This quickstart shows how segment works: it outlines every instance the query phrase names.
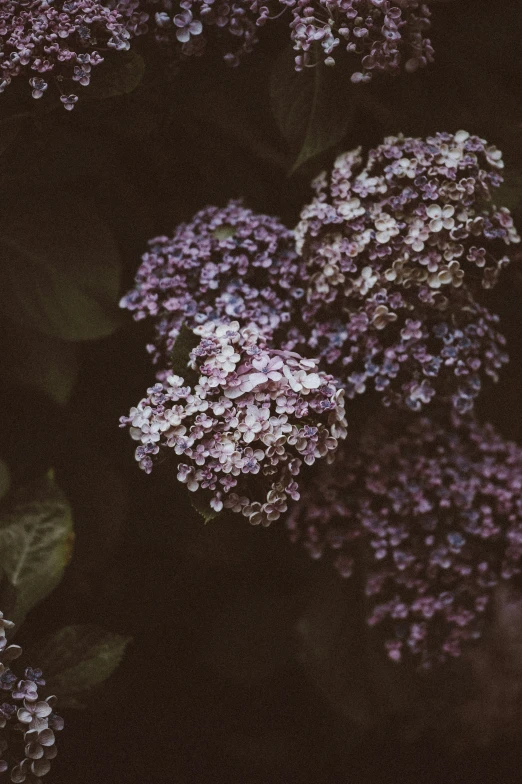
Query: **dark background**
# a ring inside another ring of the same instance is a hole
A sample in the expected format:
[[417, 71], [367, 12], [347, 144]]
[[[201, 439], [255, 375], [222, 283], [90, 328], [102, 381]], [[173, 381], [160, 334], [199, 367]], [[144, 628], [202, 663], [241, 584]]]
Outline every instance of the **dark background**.
[[[108, 784], [113, 781], [189, 784], [377, 784], [381, 782], [507, 782], [520, 780], [522, 711], [498, 733], [493, 729], [484, 743], [472, 727], [463, 731], [454, 706], [468, 700], [466, 676], [450, 668], [416, 687], [416, 698], [409, 700], [411, 674], [381, 662], [359, 618], [350, 587], [288, 543], [283, 525], [260, 531], [235, 518], [203, 524], [166, 467], [147, 476], [138, 470], [128, 434], [118, 429], [118, 418], [140, 399], [155, 375], [145, 350], [149, 329], [123, 313], [120, 327], [108, 338], [78, 343], [79, 375], [67, 405], [61, 407], [29, 383], [15, 382], [6, 360], [0, 373], [0, 456], [9, 464], [16, 486], [52, 467], [73, 506], [77, 538], [75, 555], [60, 588], [29, 619], [23, 633], [28, 640], [65, 623], [94, 622], [135, 638], [121, 667], [82, 713], [68, 713], [51, 778], [58, 784]], [[522, 6], [518, 1], [458, 0], [434, 6], [433, 42], [437, 61], [423, 72], [393, 80], [382, 76], [369, 86], [354, 87], [346, 80], [336, 98], [352, 117], [344, 142], [289, 174], [300, 143], [283, 139], [270, 106], [270, 71], [288, 36], [285, 24], [264, 29], [257, 52], [236, 71], [221, 65], [217, 54], [184, 65], [172, 81], [165, 80], [165, 62], [149, 42], [136, 42], [147, 65], [143, 82], [132, 93], [100, 100], [81, 99], [73, 113], [36, 106], [16, 84], [0, 99], [1, 123], [22, 112], [34, 113], [16, 127], [0, 155], [2, 211], [26, 216], [28, 235], [40, 231], [42, 205], [58, 218], [63, 205], [87, 200], [92, 212], [114, 234], [122, 261], [122, 295], [130, 285], [149, 237], [166, 232], [207, 204], [224, 205], [230, 197], [241, 197], [254, 209], [279, 216], [292, 227], [309, 195], [309, 180], [341, 150], [361, 144], [368, 148], [395, 131], [414, 136], [466, 128], [502, 148], [509, 177], [502, 196], [522, 225], [520, 194], [522, 178]], [[515, 262], [486, 302], [501, 316], [511, 358], [499, 385], [483, 394], [478, 415], [496, 423], [509, 438], [522, 438], [522, 355], [521, 314], [522, 276]]]

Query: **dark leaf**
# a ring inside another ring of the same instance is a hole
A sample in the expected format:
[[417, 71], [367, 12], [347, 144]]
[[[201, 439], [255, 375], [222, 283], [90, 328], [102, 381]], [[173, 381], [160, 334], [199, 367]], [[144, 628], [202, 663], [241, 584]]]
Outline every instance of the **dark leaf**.
[[308, 160], [322, 153], [342, 141], [352, 122], [354, 114], [354, 99], [351, 93], [354, 89], [346, 76], [343, 66], [327, 67], [321, 62], [316, 66], [300, 72], [295, 71], [293, 49], [287, 48], [277, 58], [272, 69], [270, 90], [272, 109], [282, 134], [288, 143], [295, 158], [291, 168], [292, 173]]
[[82, 695], [105, 681], [116, 669], [120, 663], [131, 638], [107, 631], [97, 625], [68, 625], [40, 643], [32, 653], [33, 658], [46, 673], [46, 684], [49, 690], [60, 698]]
[[24, 204], [5, 210], [0, 221], [0, 306], [4, 315], [27, 328], [31, 328], [52, 337], [73, 341], [101, 338], [113, 333], [120, 321], [117, 305], [120, 285], [120, 256], [113, 234], [92, 203], [82, 198], [71, 199], [61, 194], [53, 203], [38, 205]]
[[8, 465], [2, 460], [0, 460], [0, 499], [6, 495], [9, 490], [11, 481], [10, 473]]
[[104, 99], [133, 92], [141, 84], [145, 70], [145, 62], [141, 56], [131, 50], [127, 52], [120, 52], [101, 66], [100, 73], [95, 74], [89, 87], [81, 97], [91, 101]]
[[0, 336], [0, 348], [4, 362], [3, 363], [2, 378], [18, 386], [26, 386], [38, 389], [60, 405], [67, 403], [78, 376], [79, 368], [78, 356], [79, 348], [76, 344], [51, 337], [33, 330], [28, 330], [18, 324], [6, 320], [1, 323]]
[[70, 559], [72, 540], [72, 519], [70, 506], [50, 474], [13, 494], [8, 510], [0, 516], [0, 565], [16, 591], [17, 597], [14, 621], [20, 623], [28, 612], [50, 594], [58, 584]]

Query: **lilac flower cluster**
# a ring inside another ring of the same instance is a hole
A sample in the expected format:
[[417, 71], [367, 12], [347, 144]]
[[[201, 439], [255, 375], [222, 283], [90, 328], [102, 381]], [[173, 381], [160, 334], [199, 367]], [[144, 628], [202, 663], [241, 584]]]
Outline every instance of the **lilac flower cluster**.
[[413, 417], [410, 421], [398, 421], [383, 431], [381, 424], [362, 439], [359, 450], [340, 454], [334, 471], [318, 473], [299, 504], [289, 514], [287, 523], [292, 541], [301, 541], [315, 559], [331, 550], [339, 573], [348, 578], [354, 570], [362, 570], [370, 626], [382, 625], [386, 630], [388, 655], [397, 662], [407, 653], [419, 656], [424, 667], [460, 655], [463, 643], [479, 638], [493, 588], [520, 573], [522, 553], [522, 448], [504, 440], [488, 425], [481, 427], [471, 419], [453, 421], [451, 430], [431, 419]]
[[137, 272], [135, 286], [121, 301], [121, 306], [133, 311], [135, 320], [153, 316], [156, 336], [155, 344], [149, 347], [155, 361], [166, 364], [182, 323], [191, 328], [209, 321], [238, 319], [243, 326], [253, 322], [269, 341], [278, 327], [288, 324], [295, 305], [305, 294], [302, 288], [303, 266], [295, 251], [293, 234], [275, 218], [253, 213], [236, 201], [231, 201], [225, 208], [207, 207], [196, 214], [190, 223], [179, 225], [172, 238], [163, 236], [152, 239]]
[[301, 312], [301, 323], [288, 334], [288, 347], [309, 345], [344, 383], [349, 397], [366, 390], [369, 383], [384, 394], [385, 403], [395, 402], [417, 410], [438, 394], [438, 399], [451, 399], [459, 412], [469, 410], [480, 387], [480, 371], [494, 379], [505, 360], [502, 337], [495, 330], [497, 319], [474, 300], [480, 283], [490, 289], [509, 260], [506, 249], [520, 241], [508, 209], [495, 207], [491, 193], [502, 181], [500, 173], [503, 166], [501, 152], [478, 137], [460, 131], [454, 134], [442, 133], [426, 139], [388, 137], [382, 145], [370, 151], [365, 164], [360, 149], [338, 157], [330, 175], [323, 174], [314, 182], [316, 197], [303, 210], [296, 232], [296, 245], [306, 264], [306, 303]]
[[146, 5], [150, 12], [154, 25], [154, 38], [168, 52], [181, 60], [204, 54], [211, 38], [224, 52], [224, 60], [228, 65], [237, 66], [246, 55], [251, 53], [258, 41], [256, 24], [258, 16], [252, 9], [253, 3], [249, 0], [236, 0], [232, 3], [225, 0], [183, 0], [175, 4], [170, 0], [147, 0]]
[[317, 0], [280, 0], [290, 7], [292, 16], [290, 27], [294, 48], [298, 53], [295, 59], [297, 70], [313, 65], [321, 58], [328, 65], [335, 65], [335, 56], [339, 47], [356, 56], [361, 68], [350, 76], [353, 83], [369, 82], [374, 72], [399, 73], [402, 64], [409, 73], [433, 61], [433, 51], [430, 41], [424, 36], [430, 25], [430, 13], [427, 3], [420, 0]]
[[49, 697], [44, 700], [39, 699], [38, 688], [46, 684], [39, 669], [25, 668], [24, 679], [19, 679], [11, 670], [10, 663], [21, 655], [22, 649], [16, 645], [7, 645], [6, 632], [14, 626], [12, 622], [5, 619], [0, 611], [0, 689], [1, 695], [0, 714], [0, 773], [9, 773], [11, 782], [18, 784], [25, 782], [36, 784], [49, 772], [52, 760], [57, 754], [54, 732], [63, 729], [64, 724], [63, 719], [54, 713], [55, 697]]
[[148, 390], [148, 396], [120, 420], [122, 426], [129, 426], [132, 438], [140, 442], [135, 456], [146, 473], [152, 470], [154, 455], [171, 448], [178, 457], [178, 478], [190, 491], [205, 490], [210, 492], [210, 506], [217, 512], [224, 507], [243, 514], [253, 524], [268, 525], [286, 511], [289, 497], [297, 501], [299, 494], [296, 480], [304, 463], [309, 466], [322, 457], [330, 463], [339, 441], [347, 435], [342, 390], [337, 389], [331, 376], [318, 372], [314, 361], [303, 359], [293, 353], [269, 349], [255, 328], [240, 328], [238, 322], [217, 325], [211, 322], [195, 329], [202, 340], [191, 353], [189, 367], [198, 374], [198, 381], [193, 388], [185, 384], [183, 378], [173, 375]]
[[[383, 404], [418, 411], [431, 402], [450, 403], [460, 414], [471, 410], [482, 386], [482, 376], [498, 382], [498, 371], [507, 361], [504, 336], [497, 331], [498, 317], [474, 301], [467, 291], [459, 290], [453, 293], [445, 310], [430, 309], [429, 300], [419, 299], [416, 290], [392, 291], [380, 290], [369, 296], [363, 306], [341, 318], [331, 318], [327, 321], [310, 321], [307, 344], [341, 380], [349, 399], [372, 389], [381, 394]], [[293, 330], [286, 342], [287, 347], [294, 347], [302, 342], [302, 330]]]
[[104, 61], [102, 52], [129, 50], [131, 38], [146, 31], [147, 14], [140, 10], [140, 0], [125, 0], [115, 3], [103, 3], [96, 0], [6, 0], [0, 4], [0, 94], [11, 83], [13, 78], [23, 74], [27, 75], [34, 99], [41, 98], [47, 90], [51, 82], [58, 88], [63, 106], [68, 110], [72, 110], [79, 99], [75, 91], [78, 86], [86, 87], [90, 82], [92, 69]]

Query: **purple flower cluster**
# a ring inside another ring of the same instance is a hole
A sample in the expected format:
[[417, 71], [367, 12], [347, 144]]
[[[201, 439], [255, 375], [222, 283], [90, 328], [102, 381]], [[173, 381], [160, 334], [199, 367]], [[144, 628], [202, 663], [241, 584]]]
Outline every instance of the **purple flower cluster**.
[[354, 83], [369, 82], [374, 72], [379, 71], [397, 74], [403, 65], [409, 73], [433, 61], [433, 51], [430, 41], [424, 36], [430, 25], [430, 12], [427, 4], [421, 0], [313, 0], [279, 0], [290, 7], [292, 16], [290, 27], [294, 48], [298, 53], [295, 59], [297, 70], [313, 65], [321, 58], [328, 65], [333, 65], [339, 47], [356, 56], [361, 70], [353, 72], [351, 79]]
[[279, 327], [288, 324], [296, 302], [305, 295], [302, 288], [303, 266], [296, 253], [293, 234], [275, 218], [257, 214], [232, 200], [225, 208], [207, 207], [196, 214], [190, 223], [179, 225], [172, 238], [163, 236], [152, 239], [137, 272], [135, 286], [121, 301], [121, 306], [133, 311], [135, 320], [153, 316], [156, 336], [155, 344], [149, 347], [155, 361], [168, 366], [170, 352], [182, 324], [192, 328], [208, 321], [239, 320], [243, 326], [253, 322], [268, 341]]
[[348, 578], [355, 569], [362, 575], [368, 606], [368, 623], [372, 626], [381, 625], [386, 630], [388, 655], [397, 662], [406, 653], [418, 655], [424, 667], [460, 655], [463, 643], [479, 638], [485, 615], [494, 587], [520, 573], [522, 553], [522, 449], [513, 443], [504, 441], [489, 425], [482, 427], [472, 420], [453, 421], [451, 429], [427, 418], [401, 420], [383, 430], [381, 423], [362, 438], [359, 450], [340, 454], [333, 471], [319, 472], [298, 505], [291, 510], [287, 523], [292, 541], [301, 541], [315, 559], [330, 551], [341, 574]]
[[171, 448], [178, 457], [178, 478], [190, 491], [205, 490], [210, 492], [210, 506], [217, 512], [224, 507], [243, 514], [253, 524], [268, 525], [286, 511], [289, 497], [297, 501], [299, 494], [296, 479], [304, 464], [311, 465], [318, 459], [325, 458], [330, 462], [341, 438], [347, 436], [342, 389], [338, 390], [332, 377], [317, 371], [315, 361], [303, 359], [296, 354], [268, 348], [259, 332], [252, 328], [240, 328], [238, 322], [217, 325], [211, 322], [195, 329], [202, 340], [191, 353], [189, 367], [198, 374], [198, 381], [193, 388], [185, 384], [183, 378], [173, 375], [148, 390], [148, 396], [120, 420], [122, 426], [129, 426], [132, 438], [140, 442], [135, 456], [146, 473], [152, 470], [154, 455]]
[[[307, 344], [341, 380], [349, 399], [373, 389], [380, 394], [383, 404], [418, 411], [431, 402], [450, 403], [460, 413], [470, 412], [481, 389], [483, 376], [498, 382], [498, 371], [507, 361], [504, 336], [497, 331], [498, 317], [474, 301], [467, 291], [458, 290], [451, 295], [445, 310], [432, 309], [429, 300], [421, 300], [416, 289], [392, 292], [382, 289], [370, 294], [362, 307], [339, 318], [330, 317], [328, 321], [310, 321]], [[290, 348], [303, 341], [301, 330], [293, 330], [287, 343]]]
[[235, 67], [258, 43], [258, 28], [288, 12], [290, 16], [290, 33], [296, 53], [296, 69], [301, 70], [322, 60], [332, 66], [339, 46], [357, 57], [361, 70], [351, 74], [353, 83], [369, 81], [374, 71], [398, 72], [403, 65], [409, 72], [433, 60], [433, 50], [425, 34], [431, 23], [428, 6], [420, 0], [334, 0], [274, 0], [266, 4], [260, 0], [106, 0], [4, 0], [0, 5], [0, 94], [17, 75], [27, 75], [34, 99], [42, 98], [51, 83], [58, 89], [64, 108], [72, 110], [78, 100], [77, 87], [89, 85], [93, 68], [103, 62], [105, 52], [128, 50], [133, 37], [149, 32], [174, 62], [203, 54], [211, 41], [223, 52], [225, 62]]
[[324, 173], [314, 182], [316, 197], [303, 210], [296, 232], [296, 246], [306, 265], [306, 304], [301, 311], [301, 323], [288, 334], [288, 347], [309, 346], [345, 384], [348, 396], [365, 391], [370, 383], [385, 399], [417, 410], [437, 393], [438, 399], [451, 399], [459, 412], [469, 410], [480, 387], [480, 372], [494, 379], [505, 360], [502, 337], [495, 330], [497, 319], [474, 300], [478, 289], [493, 287], [502, 268], [510, 261], [506, 249], [520, 241], [508, 209], [495, 207], [491, 193], [500, 183], [503, 164], [500, 151], [479, 138], [461, 130], [455, 134], [442, 133], [423, 139], [391, 137], [369, 153], [365, 163], [359, 149], [338, 158], [329, 177]]
[[159, 44], [172, 55], [180, 59], [203, 55], [211, 38], [224, 51], [224, 60], [228, 65], [235, 66], [239, 64], [245, 55], [250, 54], [258, 41], [256, 24], [257, 14], [252, 11], [252, 3], [248, 0], [235, 0], [231, 2], [224, 0], [185, 0], [175, 3], [170, 0], [148, 0], [145, 4], [151, 15], [154, 26], [154, 37]]
[[10, 84], [13, 78], [23, 74], [27, 77], [35, 99], [41, 98], [52, 83], [59, 90], [61, 102], [67, 110], [72, 110], [78, 101], [77, 88], [89, 85], [93, 68], [104, 62], [102, 52], [129, 50], [131, 38], [146, 31], [147, 14], [140, 10], [140, 0], [125, 0], [115, 3], [103, 3], [96, 0], [4, 0], [0, 5], [0, 94]]
[[49, 772], [52, 760], [57, 754], [54, 732], [63, 729], [63, 720], [53, 712], [56, 697], [49, 697], [43, 701], [39, 697], [38, 688], [46, 684], [39, 669], [25, 668], [24, 679], [19, 679], [10, 668], [10, 663], [21, 655], [22, 649], [16, 645], [7, 645], [5, 631], [15, 625], [11, 622], [6, 620], [0, 612], [0, 757], [0, 773], [9, 772], [11, 782], [18, 784], [25, 782], [36, 784]]

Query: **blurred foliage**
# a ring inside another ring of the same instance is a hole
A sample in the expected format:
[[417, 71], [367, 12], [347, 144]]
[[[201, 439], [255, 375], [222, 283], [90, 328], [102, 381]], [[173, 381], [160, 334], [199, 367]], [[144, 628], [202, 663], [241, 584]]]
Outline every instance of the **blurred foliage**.
[[120, 664], [131, 638], [109, 632], [98, 626], [85, 624], [64, 627], [40, 643], [30, 652], [46, 675], [46, 684], [52, 693], [57, 695], [62, 706], [79, 707], [92, 690], [104, 682]]

